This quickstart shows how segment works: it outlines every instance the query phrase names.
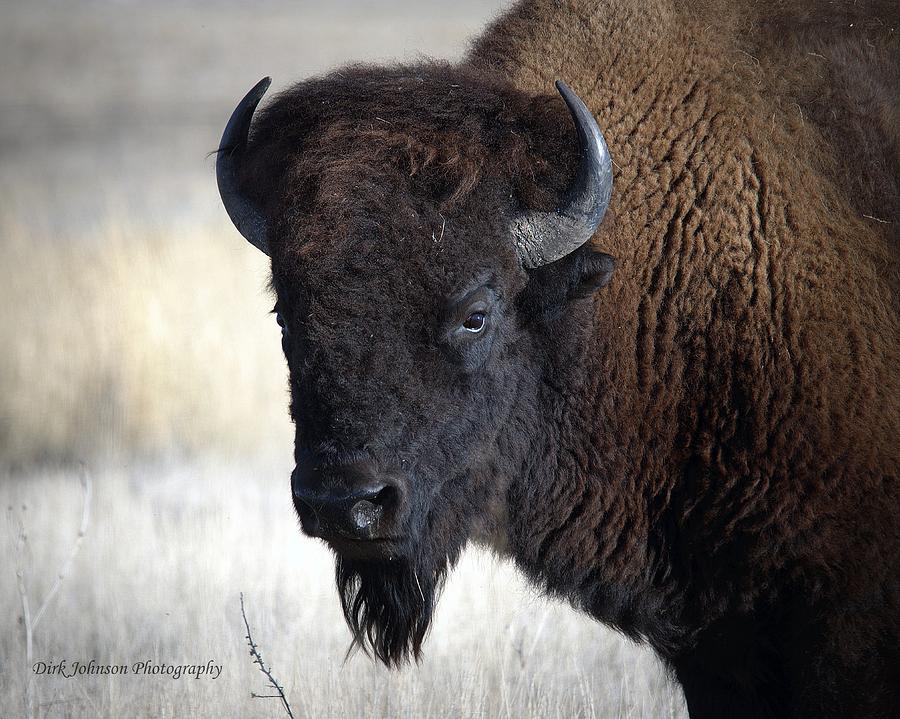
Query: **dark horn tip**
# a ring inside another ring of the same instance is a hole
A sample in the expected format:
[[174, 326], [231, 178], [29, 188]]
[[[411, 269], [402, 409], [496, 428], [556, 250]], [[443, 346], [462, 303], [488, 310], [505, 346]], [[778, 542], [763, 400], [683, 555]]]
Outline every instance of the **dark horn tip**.
[[556, 212], [526, 212], [513, 220], [513, 233], [519, 254], [525, 267], [532, 268], [551, 263], [570, 253], [592, 238], [602, 220], [611, 199], [613, 177], [611, 157], [604, 137], [591, 110], [563, 80], [555, 80], [555, 86], [567, 107], [576, 131], [580, 161], [573, 180]]
[[578, 106], [584, 106], [584, 104], [578, 96], [564, 81], [557, 79], [554, 84], [558, 92], [562, 97], [569, 108], [573, 110]]
[[218, 187], [223, 204], [234, 225], [247, 240], [268, 255], [266, 224], [265, 217], [249, 198], [242, 194], [237, 177], [241, 157], [246, 146], [254, 112], [271, 83], [271, 77], [264, 77], [254, 85], [238, 104], [226, 124], [217, 152], [216, 173]]
[[256, 95], [257, 91], [260, 97], [267, 91], [271, 84], [272, 80], [270, 76], [264, 76], [254, 87], [251, 91]]
[[271, 77], [267, 76], [258, 81], [246, 94], [235, 109], [226, 127], [220, 143], [219, 152], [234, 150], [236, 146], [246, 141], [246, 134], [249, 129], [249, 122], [257, 106], [271, 84]]
[[604, 137], [593, 114], [580, 97], [564, 81], [556, 80], [555, 85], [568, 108], [575, 124], [583, 160], [582, 170], [582, 181], [591, 186], [585, 187], [590, 203], [594, 204], [593, 212], [587, 211], [587, 207], [581, 207], [587, 215], [593, 215], [588, 221], [596, 227], [602, 219], [609, 202], [612, 190], [613, 172], [612, 160]]

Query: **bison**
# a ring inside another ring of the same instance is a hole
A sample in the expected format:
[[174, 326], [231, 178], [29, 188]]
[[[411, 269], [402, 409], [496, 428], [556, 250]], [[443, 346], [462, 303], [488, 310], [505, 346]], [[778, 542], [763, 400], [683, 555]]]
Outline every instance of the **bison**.
[[389, 666], [419, 655], [443, 579], [470, 540], [510, 558], [539, 587], [653, 648], [678, 678], [692, 717], [900, 717], [900, 22], [896, 0], [832, 3], [717, 0], [525, 0], [494, 21], [461, 61], [349, 67], [291, 86], [253, 116], [270, 81], [261, 81], [233, 111], [217, 156], [217, 180], [225, 208], [244, 237], [269, 256], [296, 431], [293, 501], [305, 534], [322, 538], [334, 550], [340, 602], [356, 642]]

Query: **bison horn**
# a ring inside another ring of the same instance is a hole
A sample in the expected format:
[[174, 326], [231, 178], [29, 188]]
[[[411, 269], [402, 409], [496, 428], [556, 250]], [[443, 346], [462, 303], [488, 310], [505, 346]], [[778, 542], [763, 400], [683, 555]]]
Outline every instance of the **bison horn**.
[[612, 161], [604, 138], [593, 116], [581, 99], [563, 81], [557, 81], [556, 86], [571, 114], [577, 131], [581, 160], [574, 182], [568, 190], [561, 206], [554, 212], [529, 212], [519, 216], [513, 222], [513, 230], [517, 251], [525, 268], [534, 268], [556, 261], [578, 248], [592, 237], [603, 218], [610, 200], [612, 189]]
[[228, 215], [241, 234], [255, 247], [268, 254], [267, 232], [265, 219], [261, 211], [239, 190], [238, 175], [238, 166], [246, 146], [251, 122], [255, 109], [271, 83], [271, 78], [267, 77], [258, 82], [239, 103], [233, 112], [225, 128], [217, 154], [216, 168], [217, 182], [221, 198]]

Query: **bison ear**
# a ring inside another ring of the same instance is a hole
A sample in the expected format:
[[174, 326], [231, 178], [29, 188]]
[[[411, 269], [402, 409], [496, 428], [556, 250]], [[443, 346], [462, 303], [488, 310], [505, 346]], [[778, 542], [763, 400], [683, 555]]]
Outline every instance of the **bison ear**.
[[558, 316], [569, 302], [589, 297], [597, 290], [605, 286], [611, 279], [615, 265], [614, 257], [587, 246], [582, 247], [554, 262], [528, 271], [529, 281], [519, 300], [519, 306], [529, 318], [549, 320]]
[[577, 273], [576, 281], [570, 293], [570, 299], [583, 298], [589, 296], [610, 282], [615, 266], [615, 259], [608, 254], [588, 249], [585, 253]]

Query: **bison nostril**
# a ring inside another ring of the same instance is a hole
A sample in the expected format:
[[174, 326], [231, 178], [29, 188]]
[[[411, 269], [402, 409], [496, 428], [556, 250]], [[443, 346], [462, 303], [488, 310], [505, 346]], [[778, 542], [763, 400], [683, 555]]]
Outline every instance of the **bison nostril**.
[[362, 497], [358, 496], [350, 510], [350, 516], [357, 529], [362, 532], [370, 532], [374, 531], [385, 510], [395, 501], [396, 488], [389, 485], [384, 485], [365, 492]]
[[401, 489], [392, 482], [379, 482], [373, 467], [367, 464], [321, 468], [297, 465], [292, 475], [292, 488], [295, 508], [305, 532], [310, 535], [326, 538], [330, 536], [342, 536], [346, 538], [368, 540], [386, 532], [397, 519], [396, 510], [401, 502]]
[[365, 530], [374, 526], [380, 518], [383, 511], [383, 507], [368, 500], [362, 500], [355, 503], [351, 510], [351, 516], [358, 530]]
[[394, 502], [397, 494], [397, 488], [391, 485], [385, 485], [379, 489], [371, 500], [380, 507], [385, 508]]

